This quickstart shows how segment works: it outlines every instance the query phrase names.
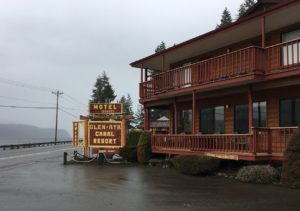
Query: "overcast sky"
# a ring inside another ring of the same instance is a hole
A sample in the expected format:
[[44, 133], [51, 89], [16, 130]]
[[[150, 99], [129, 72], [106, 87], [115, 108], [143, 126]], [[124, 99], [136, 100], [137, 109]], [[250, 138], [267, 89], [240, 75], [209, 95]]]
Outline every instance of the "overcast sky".
[[[86, 109], [96, 78], [102, 71], [106, 71], [119, 98], [129, 92], [132, 97], [136, 108], [138, 101], [139, 70], [128, 66], [131, 62], [153, 53], [156, 46], [163, 40], [168, 47], [214, 29], [224, 8], [227, 7], [235, 18], [238, 9], [243, 0], [213, 0], [209, 1], [199, 0], [46, 0], [0, 0], [0, 105], [37, 106], [55, 106], [56, 101], [55, 96], [48, 91], [17, 86], [13, 86], [7, 79], [21, 82], [35, 86], [61, 90], [65, 93], [60, 100], [60, 104], [72, 115], [86, 114]], [[24, 123], [46, 128], [53, 128], [55, 123], [55, 110], [39, 110], [4, 108], [0, 108], [0, 123]], [[69, 114], [59, 112], [59, 128], [65, 129], [71, 132], [71, 122], [77, 120]], [[83, 110], [72, 110], [69, 108]]]

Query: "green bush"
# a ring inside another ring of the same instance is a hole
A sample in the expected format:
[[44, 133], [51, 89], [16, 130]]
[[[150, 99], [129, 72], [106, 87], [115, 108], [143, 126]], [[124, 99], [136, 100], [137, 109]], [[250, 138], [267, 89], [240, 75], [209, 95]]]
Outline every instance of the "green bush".
[[288, 144], [286, 151], [284, 152], [283, 165], [281, 178], [281, 182], [282, 184], [292, 188], [300, 188], [300, 128], [298, 128], [294, 134], [291, 137]]
[[139, 141], [137, 147], [137, 158], [138, 162], [143, 164], [148, 163], [151, 156], [151, 133], [147, 132], [143, 132], [140, 136]]
[[139, 139], [139, 138], [142, 133], [142, 131], [130, 131], [127, 136], [126, 143], [126, 145], [122, 148], [121, 148], [119, 153], [120, 155], [121, 156], [131, 162], [133, 162], [137, 161], [137, 146]]
[[132, 130], [134, 131], [130, 131], [127, 136], [126, 146], [134, 146], [136, 147], [139, 141], [140, 136], [143, 132], [144, 131]]
[[206, 175], [212, 173], [217, 170], [220, 162], [220, 160], [216, 158], [204, 156], [177, 156], [171, 160], [171, 162], [175, 168], [175, 169], [181, 173], [189, 175]]
[[124, 147], [120, 149], [119, 155], [131, 162], [133, 162], [137, 161], [137, 147], [133, 146], [124, 146]]
[[250, 183], [265, 184], [269, 184], [278, 182], [280, 175], [278, 171], [276, 169], [269, 165], [250, 165], [252, 166], [247, 166], [243, 167], [238, 171], [236, 179], [240, 181]]

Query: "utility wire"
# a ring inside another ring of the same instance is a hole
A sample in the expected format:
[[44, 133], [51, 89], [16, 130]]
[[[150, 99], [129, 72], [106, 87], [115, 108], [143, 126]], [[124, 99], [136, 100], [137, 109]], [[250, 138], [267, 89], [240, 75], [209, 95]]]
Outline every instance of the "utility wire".
[[60, 105], [61, 108], [68, 110], [72, 110], [83, 111], [87, 112], [89, 110], [85, 109], [87, 110], [78, 108], [73, 108], [67, 107]]
[[30, 109], [54, 109], [57, 107], [44, 107], [30, 106], [22, 106], [8, 105], [0, 105], [0, 107], [7, 108], [15, 108]]
[[75, 115], [61, 108], [59, 108], [59, 110], [66, 114], [75, 118], [78, 119], [78, 116]]
[[82, 106], [87, 107], [87, 105], [78, 100], [74, 98], [68, 94], [65, 93], [65, 97], [67, 97], [72, 101]]
[[57, 91], [55, 89], [51, 89], [46, 87], [38, 86], [26, 83], [21, 82], [8, 79], [0, 77], [0, 83], [4, 83], [7, 84], [21, 87], [30, 89], [35, 90], [47, 92]]
[[14, 100], [28, 102], [33, 103], [48, 104], [52, 104], [48, 102], [49, 103], [39, 101], [35, 101], [29, 100], [22, 98], [18, 98], [6, 96], [0, 96], [0, 98], [2, 98], [10, 100]]

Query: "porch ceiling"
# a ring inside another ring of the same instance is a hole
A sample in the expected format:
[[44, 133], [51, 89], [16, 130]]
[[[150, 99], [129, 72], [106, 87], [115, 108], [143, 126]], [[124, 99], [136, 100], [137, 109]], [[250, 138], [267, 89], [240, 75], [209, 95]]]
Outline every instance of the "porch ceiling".
[[[214, 31], [209, 32], [200, 36], [179, 44], [181, 46], [175, 46], [170, 48], [165, 51], [156, 55], [151, 55], [142, 59], [131, 64], [134, 67], [139, 67], [143, 62], [143, 67], [145, 68], [161, 70], [162, 62], [162, 53], [165, 55], [165, 67], [169, 67], [170, 64], [174, 63], [209, 52], [251, 38], [256, 37], [261, 35], [261, 15], [255, 18], [244, 21], [239, 22], [233, 24], [228, 27]], [[266, 32], [272, 31], [300, 22], [300, 2], [296, 2], [297, 4], [290, 5], [283, 8], [283, 9], [272, 12], [268, 12], [265, 16], [266, 16]]]

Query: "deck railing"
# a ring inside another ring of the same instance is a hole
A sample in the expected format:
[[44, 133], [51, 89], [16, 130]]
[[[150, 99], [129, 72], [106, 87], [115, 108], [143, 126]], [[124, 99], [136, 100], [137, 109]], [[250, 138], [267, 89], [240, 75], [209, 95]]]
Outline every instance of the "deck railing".
[[289, 138], [290, 138], [297, 128], [298, 127], [273, 127], [269, 128], [255, 128], [253, 129], [253, 133], [254, 139], [256, 143], [256, 148], [254, 148], [254, 154], [255, 152], [264, 153], [270, 153], [268, 154], [277, 153], [283, 153], [287, 146]]
[[224, 134], [202, 135], [152, 135], [151, 143], [152, 151], [166, 153], [167, 151], [179, 154], [187, 152], [195, 152], [199, 151], [208, 152], [235, 153], [250, 153], [254, 154], [261, 153], [266, 153], [270, 154], [275, 153], [283, 153], [286, 148], [288, 141], [289, 137], [294, 133], [297, 127], [291, 127], [287, 128], [253, 128], [253, 133], [249, 134]]
[[296, 39], [291, 41], [278, 44], [268, 47], [265, 49], [266, 55], [266, 61], [267, 65], [265, 69], [266, 69], [266, 73], [272, 73], [290, 68], [294, 66], [299, 66], [300, 64], [300, 39]]
[[232, 52], [195, 63], [182, 67], [174, 69], [155, 75], [152, 80], [140, 83], [140, 98], [149, 98], [156, 94], [197, 85], [201, 85], [214, 82], [231, 79], [259, 72], [262, 74], [269, 74], [287, 70], [292, 67], [300, 65], [300, 38], [289, 42], [282, 43], [265, 48], [257, 47], [254, 46]]
[[161, 150], [194, 151], [206, 151], [211, 152], [215, 151], [222, 152], [251, 152], [252, 148], [253, 148], [252, 139], [251, 135], [246, 134], [240, 135], [234, 135], [236, 134], [228, 135], [223, 135], [217, 134], [219, 135], [195, 135], [197, 136], [189, 135], [152, 135], [152, 148], [154, 151]]

